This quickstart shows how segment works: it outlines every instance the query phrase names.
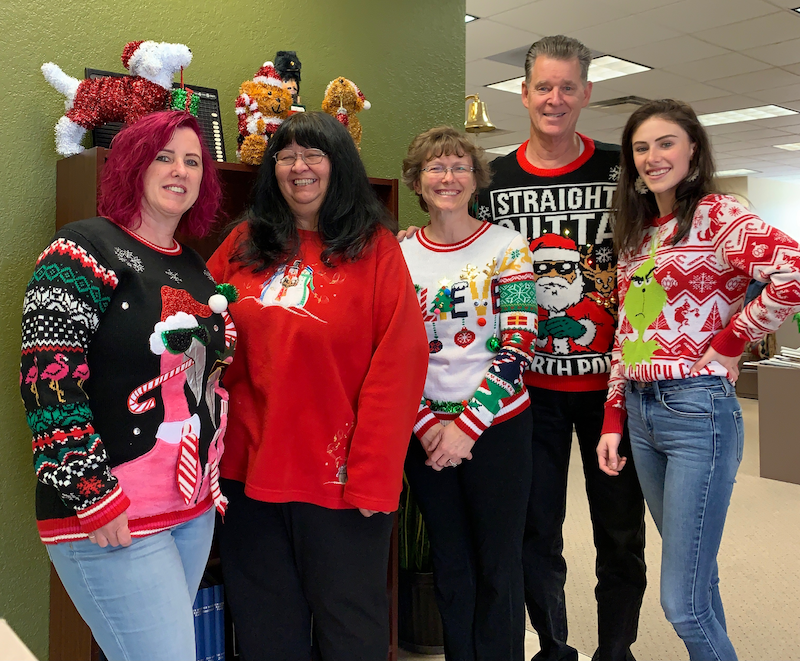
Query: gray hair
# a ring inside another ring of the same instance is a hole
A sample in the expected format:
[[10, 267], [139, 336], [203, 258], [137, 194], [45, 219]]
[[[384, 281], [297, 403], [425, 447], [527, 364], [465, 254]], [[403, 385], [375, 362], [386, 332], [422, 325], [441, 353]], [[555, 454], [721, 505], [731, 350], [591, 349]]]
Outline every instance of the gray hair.
[[525, 65], [525, 75], [526, 83], [530, 84], [531, 73], [537, 56], [543, 56], [558, 60], [566, 60], [577, 59], [580, 66], [581, 80], [584, 84], [588, 83], [588, 71], [592, 58], [591, 51], [582, 43], [576, 39], [560, 35], [547, 36], [532, 44], [526, 56]]

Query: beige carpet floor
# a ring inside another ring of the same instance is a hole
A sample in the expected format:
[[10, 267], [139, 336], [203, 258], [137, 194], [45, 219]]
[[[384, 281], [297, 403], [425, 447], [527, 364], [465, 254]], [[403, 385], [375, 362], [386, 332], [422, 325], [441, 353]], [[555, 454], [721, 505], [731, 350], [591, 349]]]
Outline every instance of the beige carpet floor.
[[[742, 399], [746, 434], [744, 454], [733, 495], [719, 558], [721, 589], [730, 635], [741, 661], [800, 661], [800, 486], [759, 478], [758, 401]], [[564, 528], [565, 550], [569, 571], [566, 589], [570, 631], [569, 643], [590, 657], [596, 647], [596, 603], [594, 599], [594, 550], [579, 453], [574, 447], [570, 472], [567, 514]], [[660, 537], [648, 513], [647, 545], [646, 552], [649, 584], [641, 613], [639, 637], [632, 649], [638, 661], [682, 661], [689, 658], [685, 648], [663, 615], [659, 602]], [[534, 635], [528, 634], [526, 648], [530, 654], [538, 649]], [[401, 652], [401, 659], [435, 659], [444, 657], [419, 657]]]

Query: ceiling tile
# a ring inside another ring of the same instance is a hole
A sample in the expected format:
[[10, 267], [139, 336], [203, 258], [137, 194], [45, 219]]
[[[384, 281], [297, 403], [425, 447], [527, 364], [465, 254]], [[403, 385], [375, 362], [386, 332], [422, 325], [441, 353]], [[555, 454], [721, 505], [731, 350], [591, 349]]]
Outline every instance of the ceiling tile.
[[467, 66], [466, 73], [466, 78], [467, 88], [474, 86], [480, 87], [489, 84], [518, 77], [524, 74], [524, 70], [513, 66], [485, 59], [481, 59], [470, 62]]
[[514, 8], [522, 5], [529, 4], [531, 0], [466, 0], [466, 13], [481, 18], [488, 17]]
[[743, 50], [777, 43], [796, 38], [800, 35], [800, 15], [794, 12], [782, 10], [769, 15], [729, 25], [699, 31], [693, 34], [696, 38], [733, 50]]
[[[639, 17], [641, 15], [635, 15], [572, 32], [570, 36], [578, 39], [592, 49], [604, 52], [611, 53], [647, 44], [653, 43], [653, 26]], [[680, 33], [669, 28], [658, 28], [659, 41], [679, 36]]]
[[787, 102], [800, 98], [800, 80], [798, 83], [784, 87], [779, 87], [752, 92], [747, 94], [766, 103], [782, 105]]
[[610, 54], [653, 68], [664, 68], [670, 65], [684, 63], [707, 58], [728, 53], [725, 49], [699, 40], [686, 35], [647, 44], [628, 49], [614, 51]]
[[642, 18], [649, 20], [658, 25], [666, 26], [682, 32], [690, 33], [738, 22], [769, 14], [779, 10], [775, 6], [759, 0], [685, 0], [676, 4], [665, 5], [642, 14]]
[[493, 20], [510, 26], [526, 28], [545, 35], [562, 34], [571, 34], [577, 30], [607, 22], [626, 16], [628, 12], [623, 9], [607, 6], [600, 0], [540, 0], [493, 16]]
[[702, 114], [719, 112], [757, 106], [764, 104], [754, 99], [744, 95], [728, 95], [708, 100], [700, 101], [692, 105], [697, 114]]
[[698, 81], [705, 82], [715, 79], [744, 74], [769, 68], [769, 65], [756, 59], [744, 56], [735, 52], [729, 52], [725, 54], [685, 63], [670, 65], [662, 67], [667, 71]]
[[517, 47], [531, 44], [542, 35], [497, 23], [491, 20], [481, 20], [466, 24], [466, 63]]
[[800, 84], [800, 77], [780, 68], [771, 68], [765, 70], [734, 76], [709, 80], [708, 84], [739, 94], [745, 94], [768, 89]]
[[750, 49], [745, 51], [745, 55], [765, 62], [777, 66], [783, 66], [800, 62], [800, 38], [790, 39], [790, 40]]

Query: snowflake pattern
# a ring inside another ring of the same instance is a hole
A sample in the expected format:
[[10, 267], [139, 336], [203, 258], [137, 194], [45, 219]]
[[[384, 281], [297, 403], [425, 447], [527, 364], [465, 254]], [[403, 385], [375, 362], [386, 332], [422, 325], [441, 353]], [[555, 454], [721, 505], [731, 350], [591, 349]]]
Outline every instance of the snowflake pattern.
[[131, 251], [127, 249], [123, 249], [119, 247], [115, 247], [114, 252], [119, 260], [140, 274], [144, 271], [144, 266], [140, 258]]
[[603, 264], [607, 264], [611, 262], [613, 258], [613, 252], [611, 248], [607, 246], [600, 246], [595, 253], [596, 258], [599, 263]]
[[178, 274], [170, 270], [166, 270], [165, 273], [172, 280], [177, 283], [182, 283], [182, 279], [180, 278]]
[[76, 486], [77, 490], [84, 496], [87, 497], [91, 495], [97, 495], [101, 493], [104, 487], [103, 483], [97, 476], [92, 476], [90, 477], [82, 477], [77, 481]]
[[478, 210], [477, 217], [478, 220], [488, 221], [491, 220], [491, 216], [490, 207], [481, 205]]
[[619, 180], [619, 176], [621, 171], [621, 167], [619, 165], [615, 165], [610, 168], [609, 175], [609, 181], [613, 182], [617, 182]]
[[692, 287], [702, 295], [714, 288], [714, 278], [705, 273], [701, 273], [690, 280]]

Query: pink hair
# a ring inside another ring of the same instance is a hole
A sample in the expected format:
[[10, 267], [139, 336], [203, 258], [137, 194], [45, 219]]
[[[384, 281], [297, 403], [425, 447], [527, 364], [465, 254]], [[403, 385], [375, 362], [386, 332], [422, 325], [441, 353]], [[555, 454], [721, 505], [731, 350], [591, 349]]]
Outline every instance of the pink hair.
[[98, 205], [98, 213], [127, 228], [134, 229], [140, 224], [142, 198], [144, 194], [144, 174], [159, 152], [171, 139], [177, 129], [183, 127], [191, 128], [199, 138], [202, 153], [203, 175], [197, 200], [180, 221], [177, 229], [184, 234], [201, 237], [207, 235], [211, 229], [220, 206], [221, 188], [214, 162], [204, 142], [198, 120], [188, 113], [180, 111], [162, 111], [149, 114], [121, 131], [114, 139], [108, 158], [103, 168]]

